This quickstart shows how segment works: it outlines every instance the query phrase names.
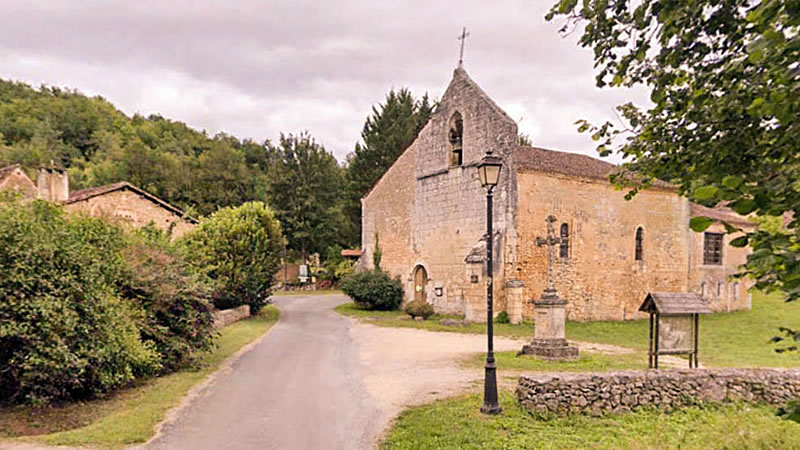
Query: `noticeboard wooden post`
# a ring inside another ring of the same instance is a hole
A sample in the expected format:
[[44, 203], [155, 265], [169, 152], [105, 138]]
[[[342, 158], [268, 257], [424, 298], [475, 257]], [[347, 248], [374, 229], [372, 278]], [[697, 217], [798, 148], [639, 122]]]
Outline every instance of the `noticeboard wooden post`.
[[649, 349], [648, 356], [649, 368], [658, 368], [659, 355], [689, 355], [689, 368], [698, 368], [699, 315], [712, 312], [709, 305], [699, 294], [690, 293], [652, 292], [648, 294], [638, 311], [650, 313]]

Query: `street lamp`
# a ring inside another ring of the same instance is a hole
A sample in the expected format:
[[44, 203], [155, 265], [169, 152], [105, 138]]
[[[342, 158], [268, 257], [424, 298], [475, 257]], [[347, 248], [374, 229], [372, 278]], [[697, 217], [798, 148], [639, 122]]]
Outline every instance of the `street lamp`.
[[486, 236], [487, 252], [487, 271], [488, 275], [487, 292], [487, 328], [488, 346], [485, 369], [484, 398], [481, 412], [487, 414], [499, 414], [501, 410], [498, 400], [496, 373], [496, 365], [493, 350], [493, 249], [492, 211], [493, 190], [498, 183], [502, 166], [502, 159], [492, 155], [492, 151], [488, 150], [486, 156], [482, 159], [477, 168], [481, 185], [487, 188], [487, 232]]

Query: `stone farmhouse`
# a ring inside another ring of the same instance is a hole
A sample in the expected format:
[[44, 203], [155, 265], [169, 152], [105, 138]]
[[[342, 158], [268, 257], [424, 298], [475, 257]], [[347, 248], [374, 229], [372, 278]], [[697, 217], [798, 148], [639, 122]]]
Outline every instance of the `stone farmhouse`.
[[[750, 299], [745, 282], [729, 278], [746, 259], [747, 250], [730, 247], [721, 221], [746, 228], [753, 224], [727, 209], [700, 207], [677, 195], [673, 187], [662, 183], [638, 194], [630, 202], [607, 179], [616, 166], [592, 157], [520, 145], [517, 125], [459, 66], [434, 115], [411, 144], [362, 201], [362, 266], [371, 267], [377, 238], [382, 254], [382, 268], [403, 281], [408, 299], [425, 299], [440, 313], [463, 314], [470, 320], [486, 320], [485, 220], [486, 193], [478, 181], [476, 165], [489, 149], [504, 162], [501, 178], [494, 194], [494, 285], [495, 311], [507, 311], [512, 322], [534, 319], [533, 299], [541, 295], [545, 281], [546, 250], [536, 245], [536, 236], [546, 236], [546, 216], [556, 216], [556, 232], [564, 240], [556, 252], [555, 287], [568, 302], [567, 317], [571, 320], [620, 320], [644, 318], [638, 307], [649, 291], [693, 291], [708, 299], [716, 312], [750, 308]], [[693, 233], [688, 226], [691, 217], [700, 215], [719, 220], [705, 233]]]
[[19, 191], [28, 198], [38, 198], [61, 203], [67, 212], [82, 212], [95, 217], [103, 217], [137, 227], [141, 227], [152, 224], [177, 238], [193, 228], [197, 221], [185, 215], [182, 210], [127, 182], [123, 182], [70, 192], [68, 174], [66, 170], [53, 167], [39, 168], [36, 185], [18, 165], [0, 169], [0, 190], [13, 189]]

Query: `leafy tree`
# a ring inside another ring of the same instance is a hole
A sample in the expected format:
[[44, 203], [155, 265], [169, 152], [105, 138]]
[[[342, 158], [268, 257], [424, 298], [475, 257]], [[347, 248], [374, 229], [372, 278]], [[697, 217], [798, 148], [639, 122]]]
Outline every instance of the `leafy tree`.
[[347, 181], [348, 201], [346, 213], [352, 227], [348, 236], [348, 243], [356, 244], [360, 241], [361, 211], [360, 200], [382, 176], [413, 141], [432, 115], [435, 105], [429, 101], [427, 94], [416, 100], [408, 89], [403, 88], [398, 91], [391, 90], [387, 95], [384, 103], [373, 107], [372, 113], [366, 120], [361, 133], [361, 142], [357, 143], [354, 151], [348, 158]]
[[[581, 120], [579, 130], [592, 132], [602, 156], [617, 150], [628, 162], [614, 180], [629, 187], [635, 179], [641, 185], [632, 187], [630, 196], [657, 179], [674, 183], [682, 195], [707, 206], [724, 203], [739, 214], [778, 217], [787, 214], [788, 226], [774, 231], [761, 227], [733, 240], [731, 245], [754, 249], [741, 273], [756, 278], [756, 289], [781, 290], [789, 301], [800, 298], [800, 155], [797, 147], [800, 137], [800, 3], [796, 0], [678, 0], [667, 2], [656, 0], [620, 0], [594, 1], [560, 0], [546, 18], [565, 17], [565, 33], [582, 26], [580, 45], [593, 49], [598, 87], [645, 85], [651, 92], [652, 106], [644, 110], [629, 103], [618, 108], [625, 123], [620, 127], [610, 123], [595, 126]], [[710, 226], [711, 219], [695, 218], [691, 225], [696, 232]], [[791, 339], [800, 340], [800, 332], [789, 333]], [[735, 227], [727, 225], [728, 233], [739, 232]]]
[[343, 183], [343, 169], [339, 167], [333, 155], [329, 153], [306, 132], [299, 135], [281, 135], [278, 146], [269, 149], [273, 163], [269, 173], [270, 182], [269, 199], [282, 226], [288, 242], [288, 248], [299, 253], [304, 261], [308, 253], [319, 252], [324, 254], [328, 247], [340, 242], [340, 231], [345, 223], [341, 208], [341, 197], [340, 190]]
[[152, 343], [161, 356], [162, 372], [169, 372], [197, 364], [203, 354], [213, 348], [216, 332], [214, 328], [211, 302], [212, 288], [208, 278], [197, 272], [180, 253], [178, 247], [165, 232], [152, 226], [130, 232], [123, 252], [124, 266], [118, 284], [121, 295], [139, 307], [143, 312], [139, 325], [141, 335], [144, 341]]
[[267, 304], [285, 246], [285, 240], [281, 231], [281, 226], [271, 209], [263, 202], [249, 202], [235, 208], [229, 207], [221, 209], [203, 221], [191, 232], [183, 237], [188, 259], [215, 282], [213, 297], [214, 304], [221, 309], [236, 307], [245, 304], [250, 306], [251, 314], [255, 314]]
[[42, 403], [86, 398], [113, 390], [161, 369], [159, 354], [152, 344], [142, 339], [137, 325], [140, 312], [118, 294], [116, 286], [123, 263], [121, 256], [124, 241], [119, 228], [101, 220], [77, 215], [65, 216], [60, 207], [43, 201], [20, 203], [12, 200], [0, 202], [0, 401]]

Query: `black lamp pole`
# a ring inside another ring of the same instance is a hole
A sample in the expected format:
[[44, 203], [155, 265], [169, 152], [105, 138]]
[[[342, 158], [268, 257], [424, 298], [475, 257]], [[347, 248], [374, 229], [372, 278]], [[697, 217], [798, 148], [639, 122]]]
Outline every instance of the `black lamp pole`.
[[487, 192], [487, 233], [486, 237], [487, 247], [487, 270], [488, 274], [487, 293], [487, 326], [488, 348], [485, 369], [484, 398], [481, 412], [487, 414], [499, 414], [501, 411], [498, 401], [498, 396], [496, 374], [496, 365], [493, 350], [493, 232], [492, 221], [493, 185], [489, 185]]

